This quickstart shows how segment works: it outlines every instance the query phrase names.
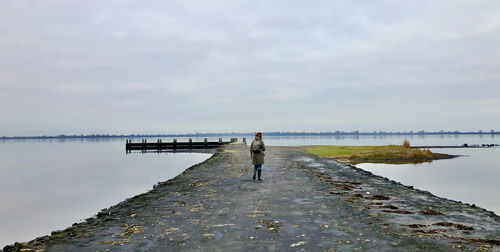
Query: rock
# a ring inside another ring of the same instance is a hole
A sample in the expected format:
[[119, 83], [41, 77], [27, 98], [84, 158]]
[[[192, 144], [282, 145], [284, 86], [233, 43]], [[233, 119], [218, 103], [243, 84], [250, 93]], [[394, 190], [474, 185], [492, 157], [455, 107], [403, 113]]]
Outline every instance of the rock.
[[473, 227], [461, 224], [454, 223], [448, 222], [438, 222], [440, 223], [435, 223], [432, 225], [440, 226], [451, 227], [455, 228], [459, 230], [473, 230]]
[[431, 209], [424, 209], [426, 210], [422, 210], [418, 213], [422, 214], [427, 215], [442, 215], [442, 213], [437, 211], [435, 211]]
[[63, 230], [55, 230], [57, 231], [52, 231], [51, 234], [51, 236], [54, 235], [58, 234], [63, 232]]
[[35, 239], [35, 242], [40, 242], [49, 240], [49, 236], [45, 235], [46, 236], [39, 237]]
[[424, 224], [406, 224], [408, 225], [404, 225], [402, 226], [406, 226], [410, 228], [422, 228], [428, 226]]
[[6, 245], [3, 249], [3, 251], [7, 251], [6, 252], [14, 249], [14, 246], [12, 245]]
[[106, 209], [101, 210], [99, 213], [98, 211], [97, 217], [102, 217], [111, 215], [110, 214], [110, 212]]
[[383, 205], [378, 207], [380, 208], [393, 209], [393, 210], [396, 209], [400, 209], [398, 207], [391, 205]]
[[413, 214], [413, 212], [405, 210], [382, 210], [382, 212], [389, 213], [404, 214]]
[[381, 195], [373, 195], [372, 199], [373, 198], [375, 200], [388, 200], [391, 199], [387, 196]]

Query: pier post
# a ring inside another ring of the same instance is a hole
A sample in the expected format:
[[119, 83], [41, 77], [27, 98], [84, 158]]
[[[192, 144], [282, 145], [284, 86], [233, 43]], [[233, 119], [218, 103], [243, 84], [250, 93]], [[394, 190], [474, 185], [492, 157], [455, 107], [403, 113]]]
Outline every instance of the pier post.
[[192, 149], [192, 138], [189, 138], [189, 149]]
[[176, 149], [177, 147], [177, 139], [174, 138], [173, 141], [173, 149]]
[[207, 138], [204, 138], [204, 147], [207, 148], [208, 142]]
[[129, 145], [129, 141], [130, 140], [126, 139], [126, 154], [128, 154], [130, 150], [128, 149], [130, 148]]
[[246, 138], [244, 136], [242, 140], [244, 144], [245, 142], [246, 144]]
[[222, 142], [222, 138], [219, 138], [219, 143], [222, 144], [223, 140]]

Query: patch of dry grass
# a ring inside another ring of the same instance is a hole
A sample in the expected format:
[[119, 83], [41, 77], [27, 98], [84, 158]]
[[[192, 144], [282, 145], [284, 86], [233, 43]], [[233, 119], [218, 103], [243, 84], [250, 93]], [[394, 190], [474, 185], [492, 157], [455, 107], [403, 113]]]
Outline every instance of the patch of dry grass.
[[445, 154], [434, 153], [429, 150], [424, 150], [409, 148], [409, 142], [407, 147], [395, 145], [379, 146], [310, 146], [304, 147], [306, 150], [321, 157], [328, 158], [351, 163], [371, 162], [374, 163], [417, 163], [452, 157]]

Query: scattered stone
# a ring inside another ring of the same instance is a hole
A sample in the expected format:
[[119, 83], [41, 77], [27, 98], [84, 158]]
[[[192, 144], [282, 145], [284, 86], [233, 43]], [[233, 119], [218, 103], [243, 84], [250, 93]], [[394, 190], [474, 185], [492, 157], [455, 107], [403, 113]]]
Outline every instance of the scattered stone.
[[101, 241], [101, 244], [108, 245], [121, 245], [128, 244], [130, 241], [130, 239], [120, 239], [122, 240], [113, 241], [105, 240]]
[[276, 233], [280, 232], [282, 228], [282, 226], [279, 222], [279, 221], [261, 220], [260, 223], [261, 225], [265, 225], [267, 227], [268, 231]]
[[63, 230], [55, 230], [57, 231], [52, 231], [51, 233], [51, 237], [52, 236], [59, 234], [63, 232]]
[[121, 228], [125, 231], [122, 234], [121, 232], [121, 236], [127, 236], [129, 237], [135, 234], [141, 233], [144, 232], [145, 228], [138, 225], [134, 225], [130, 226], [127, 224], [126, 224]]
[[179, 231], [179, 228], [173, 227], [168, 229], [165, 231], [166, 236], [167, 235], [168, 235], [175, 232]]
[[346, 195], [347, 193], [346, 192], [338, 191], [330, 191], [330, 194], [342, 195]]
[[215, 236], [214, 235], [213, 233], [205, 233], [201, 236], [207, 237], [205, 238], [211, 239]]
[[494, 246], [500, 246], [500, 240], [494, 239], [463, 239], [469, 242], [478, 243], [485, 243]]
[[373, 194], [372, 199], [377, 200], [388, 200], [391, 199], [387, 196], [381, 195], [374, 195]]
[[291, 244], [290, 247], [295, 247], [300, 246], [306, 243], [306, 242], [303, 241], [299, 241], [299, 242]]
[[400, 209], [398, 207], [391, 205], [382, 205], [380, 206], [379, 207], [379, 208], [394, 209]]
[[419, 211], [420, 214], [429, 215], [442, 215], [442, 213], [431, 209], [427, 209]]
[[413, 212], [405, 210], [382, 210], [382, 212], [389, 213], [405, 214], [413, 214]]
[[428, 234], [433, 234], [445, 232], [447, 231], [444, 229], [432, 229], [430, 230], [416, 230], [413, 232]]
[[110, 212], [106, 209], [101, 210], [99, 213], [98, 211], [97, 217], [101, 218], [99, 217], [109, 216], [110, 214]]
[[406, 226], [410, 228], [422, 228], [428, 226], [424, 224], [407, 224], [402, 226]]
[[432, 225], [439, 226], [452, 227], [457, 229], [460, 230], [472, 230], [474, 229], [470, 226], [448, 222], [439, 222]]

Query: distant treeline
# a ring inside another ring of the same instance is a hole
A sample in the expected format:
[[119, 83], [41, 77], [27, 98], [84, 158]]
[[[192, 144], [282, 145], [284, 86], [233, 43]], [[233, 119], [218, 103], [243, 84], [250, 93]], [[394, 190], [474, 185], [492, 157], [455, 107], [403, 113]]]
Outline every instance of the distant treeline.
[[[500, 134], [500, 132], [492, 130], [490, 131], [469, 131], [465, 132], [461, 131], [439, 131], [429, 132], [422, 130], [420, 131], [392, 132], [388, 131], [374, 131], [370, 132], [350, 131], [351, 132], [344, 131], [312, 132], [265, 132], [262, 134], [269, 136], [325, 136], [329, 135], [342, 136], [377, 135], [387, 136], [394, 135], [479, 135], [484, 135], [488, 134], [495, 135]], [[138, 138], [161, 137], [212, 137], [235, 136], [251, 136], [256, 132], [233, 132], [229, 133], [201, 133], [179, 134], [139, 134], [117, 135], [105, 134], [73, 135], [66, 135], [62, 134], [53, 136], [15, 136], [11, 137], [5, 136], [0, 137], [0, 139], [42, 139], [75, 138]]]

